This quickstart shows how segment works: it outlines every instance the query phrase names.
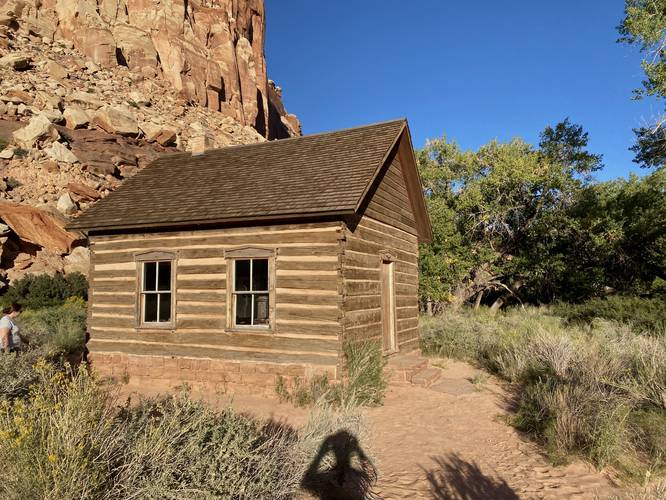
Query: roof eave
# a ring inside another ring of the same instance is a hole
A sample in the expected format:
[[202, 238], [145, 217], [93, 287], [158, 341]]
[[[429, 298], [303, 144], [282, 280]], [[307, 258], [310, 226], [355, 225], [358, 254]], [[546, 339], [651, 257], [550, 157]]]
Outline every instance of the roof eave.
[[66, 229], [81, 231], [87, 234], [94, 232], [98, 233], [125, 230], [132, 231], [143, 229], [151, 230], [170, 229], [175, 229], [184, 227], [201, 226], [212, 226], [226, 224], [257, 222], [278, 222], [287, 220], [302, 219], [313, 219], [329, 217], [342, 217], [352, 215], [356, 212], [352, 209], [345, 210], [325, 211], [321, 211], [301, 213], [290, 213], [262, 216], [233, 217], [227, 218], [190, 220], [171, 222], [148, 223], [99, 225], [91, 226], [82, 225], [78, 226], [74, 222], [67, 225]]

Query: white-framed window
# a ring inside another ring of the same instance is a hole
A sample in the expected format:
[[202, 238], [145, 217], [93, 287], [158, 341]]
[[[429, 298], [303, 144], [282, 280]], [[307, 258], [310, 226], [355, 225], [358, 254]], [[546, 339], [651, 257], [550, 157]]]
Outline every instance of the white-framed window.
[[233, 284], [232, 290], [233, 298], [233, 327], [253, 327], [268, 328], [270, 324], [270, 310], [269, 273], [269, 259], [265, 258], [234, 259]]
[[167, 326], [172, 324], [173, 320], [173, 264], [172, 260], [147, 260], [141, 262], [140, 307], [140, 321], [142, 325], [148, 325]]

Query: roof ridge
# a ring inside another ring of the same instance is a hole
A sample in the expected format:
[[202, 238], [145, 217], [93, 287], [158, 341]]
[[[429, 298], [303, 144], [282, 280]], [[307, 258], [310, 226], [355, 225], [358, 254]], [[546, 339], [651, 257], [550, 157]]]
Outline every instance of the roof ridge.
[[[346, 132], [396, 123], [404, 123], [408, 121], [405, 117], [377, 122], [369, 124], [321, 132], [299, 136], [295, 136], [274, 140], [269, 140], [261, 142], [249, 144], [241, 144], [231, 145], [220, 148], [215, 148], [207, 150], [200, 156], [210, 153], [225, 150], [262, 146], [318, 137], [329, 135], [333, 135]], [[174, 155], [182, 154], [187, 155], [191, 155], [191, 152], [176, 152]]]

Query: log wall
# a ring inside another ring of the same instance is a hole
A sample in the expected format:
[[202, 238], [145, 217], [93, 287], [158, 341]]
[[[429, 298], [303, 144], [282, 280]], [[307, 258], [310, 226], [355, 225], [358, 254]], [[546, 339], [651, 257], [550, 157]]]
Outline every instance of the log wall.
[[[313, 365], [335, 367], [340, 347], [342, 306], [340, 291], [342, 286], [341, 253], [343, 226], [341, 222], [318, 223], [122, 235], [91, 235], [92, 260], [89, 322], [91, 351], [124, 353], [132, 355], [170, 356]], [[275, 324], [272, 332], [227, 330], [227, 262], [224, 256], [224, 250], [252, 246], [275, 249]], [[138, 328], [136, 319], [138, 294], [136, 254], [148, 251], [176, 252], [175, 328], [171, 330]]]

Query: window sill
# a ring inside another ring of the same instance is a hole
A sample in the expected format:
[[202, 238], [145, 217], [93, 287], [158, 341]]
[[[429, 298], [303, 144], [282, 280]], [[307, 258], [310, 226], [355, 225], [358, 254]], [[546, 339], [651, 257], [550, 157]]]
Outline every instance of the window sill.
[[256, 326], [254, 327], [250, 326], [244, 327], [235, 326], [237, 327], [226, 328], [224, 333], [263, 333], [270, 334], [274, 333], [274, 329], [270, 327], [260, 327]]
[[139, 330], [175, 330], [175, 325], [172, 323], [143, 323], [135, 327]]

